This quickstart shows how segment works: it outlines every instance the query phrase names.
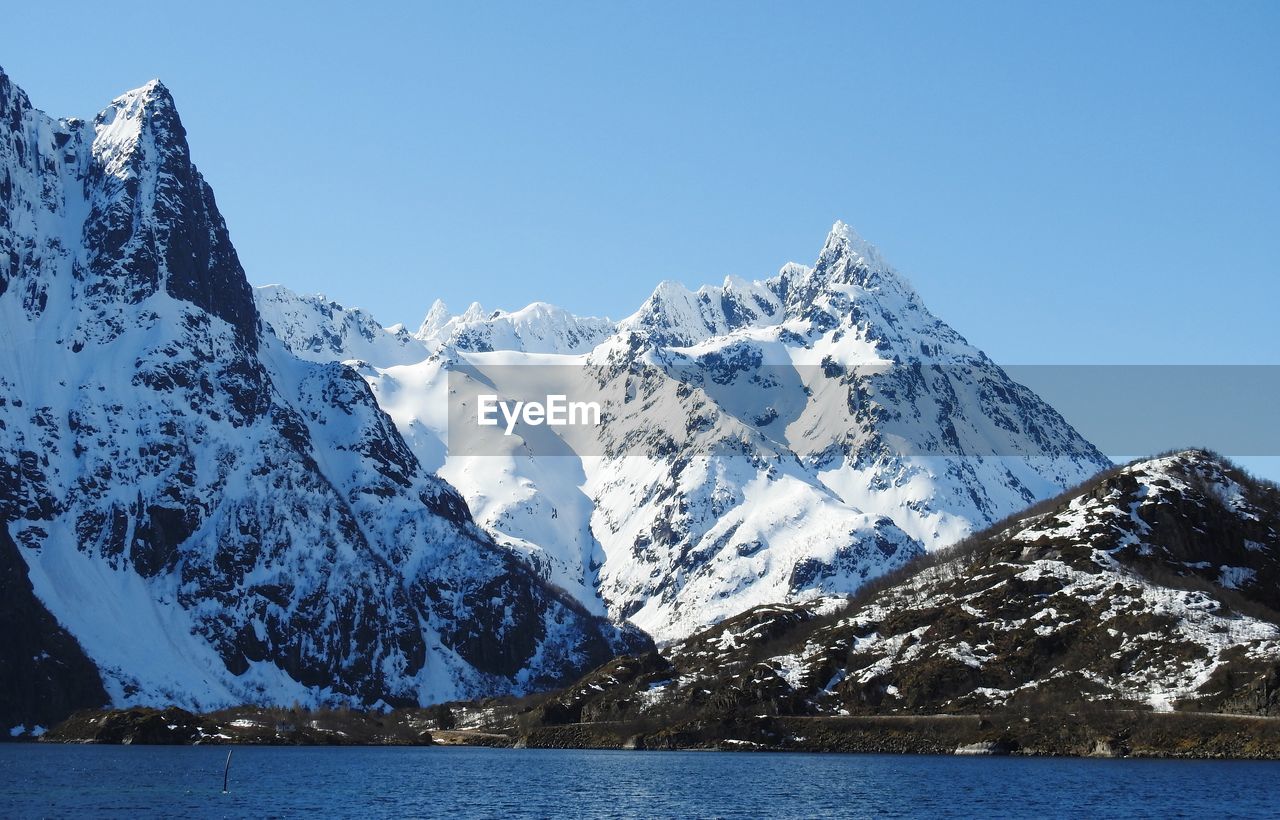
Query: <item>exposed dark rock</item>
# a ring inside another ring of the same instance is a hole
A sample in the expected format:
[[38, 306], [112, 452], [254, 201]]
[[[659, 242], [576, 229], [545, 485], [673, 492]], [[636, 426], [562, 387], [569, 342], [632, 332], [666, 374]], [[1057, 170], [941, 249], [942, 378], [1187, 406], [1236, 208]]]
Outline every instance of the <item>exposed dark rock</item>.
[[[1280, 756], [1280, 672], [1280, 619], [1254, 580], [1269, 574], [1280, 551], [1280, 495], [1209, 453], [1188, 451], [1119, 468], [978, 535], [947, 553], [924, 557], [848, 600], [758, 607], [645, 658], [619, 658], [565, 689], [503, 713], [490, 705], [481, 720], [521, 736], [527, 746], [789, 749], [948, 753], [969, 745], [985, 753], [1207, 756]], [[1257, 722], [1242, 724], [1222, 712], [1253, 716]]]
[[177, 708], [158, 709], [144, 708], [78, 712], [42, 737], [45, 742], [139, 745], [203, 744], [302, 745], [433, 745], [430, 722], [419, 709], [389, 713], [365, 713], [349, 711], [317, 711], [278, 708], [242, 707], [199, 715]]
[[10, 727], [25, 726], [29, 732], [38, 725], [47, 728], [62, 720], [75, 710], [101, 707], [109, 701], [95, 665], [84, 653], [77, 641], [61, 627], [35, 595], [27, 573], [27, 566], [4, 524], [0, 522], [0, 633], [0, 738], [7, 736]]
[[[71, 630], [102, 616], [94, 657], [107, 690], [123, 692], [128, 702], [196, 706], [299, 697], [299, 683], [312, 705], [351, 705], [375, 709], [428, 703], [441, 696], [429, 682], [457, 679], [474, 695], [526, 692], [536, 686], [560, 686], [622, 651], [652, 646], [637, 632], [622, 630], [575, 604], [477, 528], [458, 493], [423, 468], [359, 375], [343, 365], [305, 362], [264, 341], [253, 296], [211, 191], [192, 162], [185, 131], [168, 90], [156, 81], [116, 99], [91, 123], [46, 117], [0, 71], [0, 297], [15, 325], [0, 328], [7, 370], [0, 373], [0, 518], [20, 550], [14, 572], [42, 563], [54, 585], [67, 581], [55, 571], [71, 563], [123, 579], [102, 593], [130, 599], [71, 603], [72, 595], [48, 595], [46, 604]], [[79, 706], [103, 704], [102, 682], [92, 694], [57, 686], [36, 692], [50, 674], [12, 666], [13, 723], [48, 722]], [[135, 669], [126, 648], [136, 641], [182, 644], [178, 654], [222, 659], [196, 691], [176, 691], [168, 669]], [[28, 589], [5, 602], [41, 637], [48, 614]], [[115, 620], [90, 608], [170, 613], [174, 618]], [[50, 290], [71, 299], [48, 300]]]

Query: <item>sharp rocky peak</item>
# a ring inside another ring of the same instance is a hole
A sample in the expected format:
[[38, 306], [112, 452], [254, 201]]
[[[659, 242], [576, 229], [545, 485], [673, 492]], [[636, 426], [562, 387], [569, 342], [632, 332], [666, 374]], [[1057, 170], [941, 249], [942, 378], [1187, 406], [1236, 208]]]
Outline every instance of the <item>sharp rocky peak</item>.
[[[76, 661], [56, 625], [79, 642], [101, 679], [62, 706], [99, 705], [103, 691], [117, 704], [172, 703], [193, 707], [251, 701], [409, 705], [478, 694], [524, 692], [606, 659], [622, 632], [586, 612], [478, 530], [461, 496], [424, 468], [357, 372], [334, 361], [331, 350], [407, 348], [361, 312], [273, 288], [263, 292], [264, 315], [287, 337], [313, 345], [315, 356], [294, 355], [264, 324], [210, 189], [191, 161], [184, 130], [168, 90], [156, 81], [119, 97], [91, 122], [50, 119], [1, 77], [4, 117], [0, 122], [0, 531], [0, 576], [10, 564], [31, 580], [6, 591], [28, 598], [31, 625], [60, 666]], [[0, 647], [0, 671], [45, 648], [20, 642]], [[9, 726], [43, 707], [33, 698]]]
[[812, 268], [790, 261], [769, 279], [751, 281], [729, 275], [721, 286], [705, 286], [693, 291], [676, 281], [663, 281], [635, 314], [622, 321], [621, 327], [649, 336], [656, 344], [684, 346], [743, 328], [779, 325], [789, 320], [812, 320], [821, 330], [844, 317], [853, 303], [882, 303], [873, 313], [923, 312], [923, 305], [913, 289], [884, 259], [876, 248], [843, 221], [835, 221]]
[[250, 287], [211, 189], [192, 162], [186, 132], [169, 89], [157, 79], [115, 98], [94, 120], [91, 157], [89, 211], [83, 229], [90, 253], [88, 269], [104, 272], [99, 278], [125, 277], [131, 280], [123, 291], [107, 286], [130, 302], [148, 296], [163, 287], [170, 297], [190, 303], [229, 323], [242, 343], [254, 350], [258, 342], [258, 317]]
[[25, 92], [12, 82], [2, 66], [0, 66], [0, 119], [10, 123], [11, 127], [15, 128], [23, 112], [31, 109], [31, 104]]
[[127, 114], [139, 114], [148, 109], [153, 110], [161, 108], [177, 109], [171, 92], [168, 88], [160, 79], [156, 78], [149, 81], [141, 86], [127, 91], [112, 100], [110, 110], [122, 111]]
[[138, 307], [160, 293], [193, 306], [230, 324], [243, 348], [252, 352], [258, 345], [258, 320], [251, 291], [211, 191], [192, 162], [184, 128], [169, 90], [158, 79], [117, 97], [90, 122], [74, 118], [56, 120], [31, 107], [26, 95], [0, 72], [0, 165], [4, 170], [0, 188], [6, 218], [0, 220], [0, 251], [9, 264], [0, 266], [0, 293], [11, 286], [23, 289], [25, 315], [36, 320], [54, 304], [69, 305], [78, 317], [76, 330], [62, 339], [76, 350], [91, 342], [110, 342], [131, 325], [160, 313]]
[[444, 301], [437, 298], [432, 304], [417, 331], [416, 337], [424, 340], [433, 338], [438, 331], [452, 318]]
[[[815, 265], [803, 272], [789, 274], [786, 268], [771, 281], [786, 299], [789, 316], [801, 315], [818, 298], [835, 294], [842, 294], [863, 301], [870, 299], [905, 303], [901, 306], [908, 309], [923, 307], [912, 286], [883, 258], [877, 248], [858, 234], [852, 227], [841, 221], [836, 221], [826, 239]], [[857, 289], [854, 293], [849, 292], [850, 287]]]
[[837, 220], [833, 225], [824, 244], [820, 257], [821, 262], [833, 257], [847, 257], [852, 263], [875, 269], [884, 269], [888, 267], [876, 247], [866, 240], [844, 221]]

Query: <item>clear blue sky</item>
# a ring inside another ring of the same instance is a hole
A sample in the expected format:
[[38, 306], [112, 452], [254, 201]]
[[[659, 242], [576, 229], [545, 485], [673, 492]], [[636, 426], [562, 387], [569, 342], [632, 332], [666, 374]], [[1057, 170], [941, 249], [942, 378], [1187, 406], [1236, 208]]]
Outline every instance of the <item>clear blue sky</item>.
[[1000, 362], [1280, 363], [1280, 2], [1149, 2], [524, 3], [312, 3], [176, 8], [167, 3], [9, 4], [0, 27], [0, 64], [50, 114], [91, 116], [117, 93], [159, 75], [176, 95], [197, 162], [214, 187], [252, 283], [277, 282], [370, 309], [383, 322], [417, 323], [436, 296], [460, 311], [471, 300], [508, 308], [541, 298], [583, 313], [625, 316], [665, 277], [696, 284], [771, 275], [785, 260], [812, 262], [833, 219], [846, 219], [910, 277], [931, 308]]

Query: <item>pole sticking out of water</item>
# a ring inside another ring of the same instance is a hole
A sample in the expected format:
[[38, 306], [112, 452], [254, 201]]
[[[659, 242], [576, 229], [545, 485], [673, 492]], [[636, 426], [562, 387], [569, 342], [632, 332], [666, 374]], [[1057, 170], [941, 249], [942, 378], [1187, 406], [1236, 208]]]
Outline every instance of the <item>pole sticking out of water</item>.
[[223, 794], [227, 794], [228, 792], [229, 769], [231, 764], [232, 750], [229, 749], [224, 770], [224, 783]]

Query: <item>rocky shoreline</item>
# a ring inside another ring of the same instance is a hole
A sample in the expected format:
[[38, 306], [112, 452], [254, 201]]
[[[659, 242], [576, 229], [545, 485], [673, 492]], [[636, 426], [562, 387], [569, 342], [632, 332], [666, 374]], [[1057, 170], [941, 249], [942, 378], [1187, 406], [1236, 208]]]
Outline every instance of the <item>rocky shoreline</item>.
[[1066, 717], [1035, 722], [1013, 722], [974, 715], [954, 716], [797, 717], [773, 719], [722, 734], [712, 730], [664, 730], [650, 735], [630, 734], [623, 725], [614, 729], [602, 724], [579, 724], [538, 728], [521, 737], [520, 745], [531, 748], [604, 748], [657, 750], [710, 749], [725, 751], [785, 751], [824, 753], [932, 754], [1221, 759], [1280, 759], [1280, 719], [1241, 716], [1192, 714], [1114, 713], [1076, 722]]
[[[595, 722], [499, 729], [454, 725], [450, 712], [439, 708], [376, 713], [242, 708], [201, 715], [178, 709], [136, 709], [80, 712], [47, 733], [40, 742], [141, 745], [326, 745], [479, 746], [496, 748], [751, 751], [830, 753], [931, 754], [1218, 759], [1280, 759], [1280, 718], [1184, 712], [1162, 713], [1127, 711], [1050, 715], [1033, 719], [1025, 715], [968, 715], [775, 717], [731, 725], [693, 724], [662, 728], [630, 722]], [[484, 713], [496, 716], [491, 706]]]
[[527, 696], [483, 699], [383, 712], [242, 706], [201, 715], [174, 708], [78, 712], [43, 736], [49, 742], [148, 744], [391, 745], [478, 745], [500, 747], [1191, 758], [1280, 759], [1280, 488], [1250, 478], [1212, 453], [1184, 451], [1120, 467], [944, 552], [926, 556], [869, 584], [856, 596], [757, 606], [665, 648], [615, 656], [566, 687]]

